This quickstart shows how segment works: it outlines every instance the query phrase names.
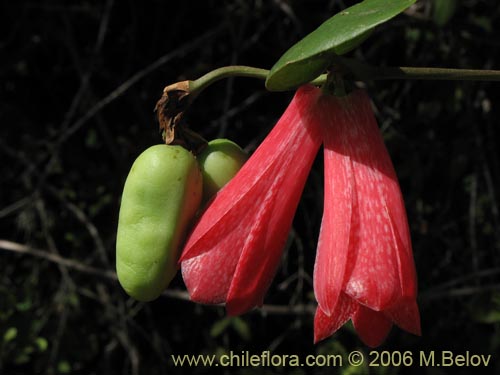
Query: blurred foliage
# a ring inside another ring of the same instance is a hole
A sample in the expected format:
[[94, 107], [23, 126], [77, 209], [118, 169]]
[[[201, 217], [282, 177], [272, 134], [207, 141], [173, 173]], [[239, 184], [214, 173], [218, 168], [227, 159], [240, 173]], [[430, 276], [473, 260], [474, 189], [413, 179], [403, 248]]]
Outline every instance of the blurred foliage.
[[[247, 0], [167, 1], [25, 0], [0, 3], [0, 120], [0, 240], [40, 250], [23, 255], [0, 248], [0, 374], [140, 374], [205, 373], [207, 368], [174, 368], [169, 355], [271, 350], [275, 354], [347, 353], [355, 349], [367, 352], [349, 325], [327, 340], [313, 346], [312, 314], [282, 311], [289, 306], [314, 304], [311, 280], [322, 207], [322, 157], [317, 158], [301, 202], [282, 264], [264, 303], [285, 308], [255, 311], [236, 318], [227, 318], [222, 307], [199, 306], [168, 295], [146, 305], [130, 300], [106, 271], [114, 271], [114, 243], [121, 189], [132, 162], [143, 149], [161, 141], [152, 111], [165, 85], [184, 79], [195, 78], [221, 65], [242, 64], [270, 68], [283, 52], [333, 14], [355, 2], [338, 0]], [[494, 355], [486, 373], [500, 373], [500, 180], [498, 83], [450, 82], [380, 81], [367, 83], [385, 139], [400, 179], [408, 211], [419, 279], [423, 335], [420, 339], [395, 328], [381, 350], [446, 350]], [[500, 69], [500, 7], [495, 0], [418, 1], [409, 11], [377, 29], [369, 39], [349, 55], [377, 65]], [[260, 81], [238, 78], [220, 81], [199, 97], [188, 114], [189, 123], [207, 139], [225, 136], [253, 152], [283, 111], [293, 93], [268, 93]], [[349, 368], [303, 368], [227, 369], [232, 373], [445, 374], [444, 368]], [[184, 290], [181, 277], [177, 275], [169, 290]], [[455, 368], [453, 374], [469, 374], [470, 368]]]

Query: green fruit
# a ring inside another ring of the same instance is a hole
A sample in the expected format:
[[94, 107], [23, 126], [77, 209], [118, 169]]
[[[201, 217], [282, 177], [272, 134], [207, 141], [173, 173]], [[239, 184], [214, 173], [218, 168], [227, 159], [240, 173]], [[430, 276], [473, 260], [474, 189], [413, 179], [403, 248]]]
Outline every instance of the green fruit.
[[123, 192], [119, 216], [116, 250], [116, 264], [118, 279], [125, 291], [131, 296], [140, 301], [149, 301], [158, 297], [167, 286], [176, 273], [179, 248], [184, 240], [187, 230], [201, 203], [202, 187], [202, 177], [195, 157], [188, 151], [180, 146], [156, 145], [147, 149], [136, 159], [126, 180]]
[[204, 201], [208, 200], [212, 197], [228, 182], [234, 177], [248, 158], [247, 154], [235, 143], [226, 139], [216, 139], [209, 142], [208, 145], [198, 157], [203, 176], [203, 197]]

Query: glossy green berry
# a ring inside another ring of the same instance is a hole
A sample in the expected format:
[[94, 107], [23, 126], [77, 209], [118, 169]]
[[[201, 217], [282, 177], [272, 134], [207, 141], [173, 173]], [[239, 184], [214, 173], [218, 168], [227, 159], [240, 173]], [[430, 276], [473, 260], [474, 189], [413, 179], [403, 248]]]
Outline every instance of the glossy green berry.
[[203, 197], [204, 201], [208, 201], [212, 197], [228, 182], [234, 177], [248, 158], [247, 154], [235, 143], [226, 139], [216, 139], [209, 142], [208, 145], [198, 157], [198, 159], [203, 176]]
[[158, 297], [167, 286], [177, 271], [177, 262], [181, 245], [185, 238], [188, 228], [200, 205], [202, 193], [202, 176], [196, 159], [190, 152], [180, 146], [156, 145], [144, 151], [133, 164], [124, 186], [119, 216], [116, 249], [116, 267], [119, 282], [127, 293], [134, 298], [141, 301], [149, 301]]

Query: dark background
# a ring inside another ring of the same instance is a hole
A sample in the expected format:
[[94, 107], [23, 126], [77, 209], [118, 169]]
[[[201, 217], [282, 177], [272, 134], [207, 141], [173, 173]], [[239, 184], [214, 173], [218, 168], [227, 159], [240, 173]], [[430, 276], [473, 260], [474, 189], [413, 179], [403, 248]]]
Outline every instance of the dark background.
[[[0, 346], [0, 374], [129, 374], [204, 373], [206, 368], [174, 368], [169, 354], [192, 354], [271, 350], [275, 354], [345, 353], [357, 349], [368, 352], [348, 324], [330, 339], [313, 346], [312, 274], [322, 207], [322, 156], [318, 156], [305, 189], [282, 264], [266, 298], [264, 308], [228, 320], [222, 307], [200, 306], [186, 301], [183, 282], [178, 274], [166, 295], [151, 303], [137, 303], [126, 296], [113, 277], [116, 224], [122, 186], [133, 160], [147, 147], [161, 141], [153, 111], [165, 85], [184, 79], [194, 79], [217, 67], [238, 63], [269, 69], [284, 51], [330, 16], [354, 2], [293, 0], [177, 1], [24, 1], [3, 1], [0, 6]], [[484, 374], [500, 372], [500, 182], [498, 82], [380, 81], [367, 83], [381, 128], [401, 183], [410, 222], [419, 284], [423, 336], [417, 338], [395, 327], [380, 350], [411, 350], [417, 363], [418, 351], [450, 350], [457, 354], [473, 353], [494, 356]], [[500, 7], [495, 0], [439, 1], [424, 1], [376, 30], [364, 44], [348, 55], [376, 65], [500, 69]], [[283, 112], [293, 93], [267, 93], [261, 81], [238, 77], [214, 84], [197, 99], [187, 116], [191, 127], [206, 138], [228, 137], [252, 152]], [[231, 368], [231, 373], [279, 373], [420, 374], [470, 373], [471, 368], [367, 368], [349, 368], [346, 363], [342, 368]]]

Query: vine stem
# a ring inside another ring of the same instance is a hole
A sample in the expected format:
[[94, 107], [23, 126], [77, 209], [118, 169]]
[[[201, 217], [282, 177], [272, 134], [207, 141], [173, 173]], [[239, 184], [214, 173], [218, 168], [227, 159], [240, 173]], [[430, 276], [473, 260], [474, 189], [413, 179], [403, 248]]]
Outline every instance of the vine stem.
[[500, 70], [451, 69], [451, 68], [417, 67], [370, 67], [373, 72], [371, 79], [376, 80], [401, 79], [416, 80], [439, 80], [462, 81], [500, 81]]
[[[155, 109], [157, 113], [159, 126], [163, 133], [166, 144], [180, 144], [192, 150], [200, 150], [206, 145], [206, 141], [185, 127], [181, 125], [184, 112], [202, 91], [219, 80], [230, 77], [248, 77], [266, 80], [269, 74], [269, 70], [246, 66], [233, 65], [219, 68], [212, 71], [195, 80], [182, 81], [166, 86], [163, 91], [163, 95], [157, 103]], [[337, 57], [331, 71], [331, 78], [327, 74], [323, 74], [309, 82], [317, 86], [323, 86], [326, 91], [331, 85], [325, 85], [326, 82], [335, 83], [333, 87], [337, 95], [345, 94], [342, 83], [342, 79], [367, 81], [372, 80], [402, 79], [413, 80], [462, 80], [485, 81], [500, 81], [500, 70], [481, 70], [420, 67], [386, 67], [372, 66], [352, 59]], [[331, 81], [332, 77], [335, 82]]]
[[230, 77], [244, 77], [255, 78], [265, 80], [269, 72], [269, 70], [246, 66], [233, 65], [235, 66], [225, 66], [214, 70], [193, 81], [189, 81], [189, 90], [191, 94], [195, 96], [212, 84], [222, 79]]
[[[343, 63], [352, 73], [354, 78], [367, 81], [372, 80], [439, 80], [462, 81], [500, 81], [500, 70], [459, 69], [427, 67], [387, 67], [373, 66], [349, 59], [341, 58]], [[214, 70], [193, 81], [189, 81], [189, 91], [192, 97], [196, 97], [199, 93], [212, 84], [222, 79], [230, 77], [249, 77], [264, 80], [268, 77], [269, 70], [247, 66], [238, 66], [222, 67]], [[315, 85], [323, 85], [327, 79], [327, 74], [323, 74], [310, 82]]]

